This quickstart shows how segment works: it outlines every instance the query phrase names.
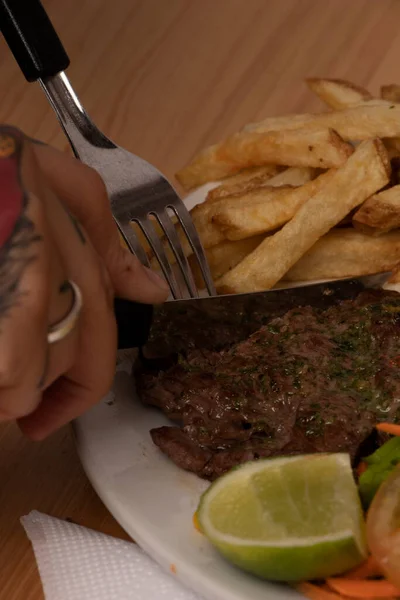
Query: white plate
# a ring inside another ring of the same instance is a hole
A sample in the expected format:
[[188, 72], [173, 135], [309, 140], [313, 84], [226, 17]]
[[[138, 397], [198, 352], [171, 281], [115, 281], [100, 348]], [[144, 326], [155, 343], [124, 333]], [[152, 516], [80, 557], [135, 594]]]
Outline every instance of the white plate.
[[118, 367], [112, 392], [97, 406], [77, 421], [75, 429], [79, 453], [88, 476], [98, 494], [115, 518], [139, 545], [162, 566], [175, 572], [178, 577], [191, 588], [209, 600], [265, 600], [269, 598], [288, 600], [298, 597], [297, 593], [284, 586], [279, 586], [258, 580], [232, 567], [217, 554], [202, 535], [195, 530], [192, 519], [200, 496], [208, 484], [193, 474], [185, 472], [177, 467], [154, 446], [149, 434], [151, 428], [169, 423], [159, 410], [143, 406], [136, 397], [133, 379], [130, 374], [132, 359], [127, 359]]
[[[126, 353], [118, 367], [112, 391], [101, 403], [78, 420], [75, 426], [78, 449], [85, 471], [101, 499], [123, 528], [162, 566], [175, 572], [178, 578], [209, 600], [265, 600], [272, 598], [279, 600], [290, 600], [300, 595], [288, 587], [273, 584], [256, 579], [229, 565], [193, 527], [192, 518], [200, 496], [208, 484], [196, 476], [180, 469], [157, 449], [150, 438], [149, 429], [169, 424], [168, 419], [158, 410], [142, 405], [135, 393], [134, 382], [130, 374], [134, 355]], [[186, 199], [189, 208], [204, 200], [205, 194], [213, 185], [206, 185]]]

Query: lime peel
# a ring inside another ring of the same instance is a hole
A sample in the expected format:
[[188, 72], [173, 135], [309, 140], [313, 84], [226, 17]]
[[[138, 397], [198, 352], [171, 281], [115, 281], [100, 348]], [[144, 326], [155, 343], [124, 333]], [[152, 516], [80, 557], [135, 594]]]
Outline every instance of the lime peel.
[[264, 578], [283, 581], [292, 581], [327, 577], [355, 567], [365, 559], [367, 554], [362, 510], [348, 455], [339, 453], [288, 457], [263, 460], [245, 464], [231, 471], [213, 483], [203, 495], [197, 513], [201, 529], [215, 547], [230, 561], [242, 568]]

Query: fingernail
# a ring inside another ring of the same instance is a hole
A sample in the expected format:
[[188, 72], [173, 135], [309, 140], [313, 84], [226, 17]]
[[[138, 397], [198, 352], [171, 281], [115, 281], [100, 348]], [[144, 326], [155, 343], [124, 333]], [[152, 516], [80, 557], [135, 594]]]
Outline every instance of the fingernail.
[[153, 283], [163, 290], [168, 291], [170, 289], [168, 284], [162, 276], [147, 267], [143, 267], [148, 277], [152, 283]]

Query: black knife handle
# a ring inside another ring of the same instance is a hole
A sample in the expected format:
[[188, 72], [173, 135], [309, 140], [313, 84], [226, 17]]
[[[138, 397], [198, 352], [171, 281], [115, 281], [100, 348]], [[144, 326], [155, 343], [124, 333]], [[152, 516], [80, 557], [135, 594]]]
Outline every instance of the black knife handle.
[[26, 79], [31, 82], [53, 76], [67, 68], [70, 62], [63, 46], [47, 14], [39, 0], [0, 0], [0, 28], [6, 41]]
[[114, 301], [114, 309], [118, 331], [118, 349], [138, 348], [146, 344], [149, 334], [152, 322], [153, 312], [153, 306], [134, 302], [124, 299], [116, 298]]

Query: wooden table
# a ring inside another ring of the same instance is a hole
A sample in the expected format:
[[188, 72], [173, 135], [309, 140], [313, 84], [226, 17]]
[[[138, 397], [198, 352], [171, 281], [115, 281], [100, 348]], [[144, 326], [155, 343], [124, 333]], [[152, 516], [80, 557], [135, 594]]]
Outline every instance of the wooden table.
[[[290, 111], [313, 110], [321, 107], [303, 84], [304, 77], [319, 75], [352, 79], [376, 92], [381, 84], [400, 80], [398, 65], [400, 53], [400, 1], [393, 0], [114, 0], [46, 0], [45, 4], [68, 50], [72, 63], [68, 74], [90, 114], [102, 129], [120, 144], [149, 160], [170, 176], [199, 148], [239, 128], [247, 121]], [[13, 423], [0, 427], [0, 600], [40, 600], [43, 595], [32, 551], [19, 522], [21, 516], [35, 509], [117, 536], [127, 537], [94, 493], [81, 468], [68, 427], [43, 443], [35, 444], [24, 440]], [[0, 50], [0, 122], [16, 124], [29, 134], [61, 148], [66, 148], [65, 139], [55, 118], [37, 85], [27, 85], [2, 40]]]

